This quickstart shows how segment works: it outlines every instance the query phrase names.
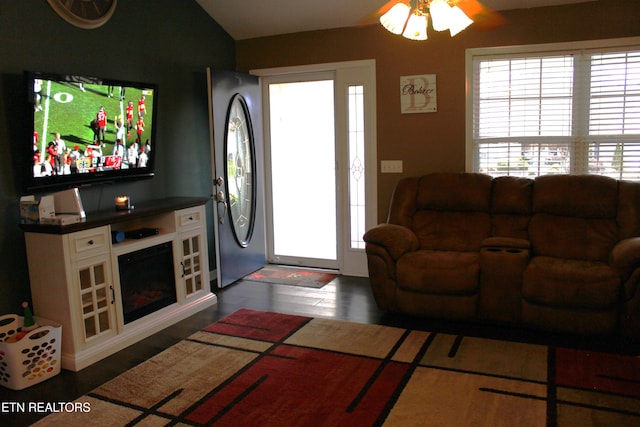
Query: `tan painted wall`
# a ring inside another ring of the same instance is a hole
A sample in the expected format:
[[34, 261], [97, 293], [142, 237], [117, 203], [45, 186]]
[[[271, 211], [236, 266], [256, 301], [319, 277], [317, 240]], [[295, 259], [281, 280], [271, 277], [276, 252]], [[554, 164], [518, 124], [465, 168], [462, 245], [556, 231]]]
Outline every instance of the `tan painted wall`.
[[[239, 71], [274, 67], [366, 59], [375, 59], [377, 66], [377, 124], [378, 160], [404, 160], [404, 174], [378, 174], [378, 216], [380, 223], [386, 219], [389, 201], [396, 182], [403, 176], [414, 176], [437, 171], [463, 171], [465, 166], [465, 49], [474, 47], [501, 46], [640, 36], [640, 0], [601, 0], [582, 4], [511, 11], [505, 12], [506, 24], [490, 31], [471, 27], [452, 39], [447, 32], [439, 33], [431, 30], [428, 41], [416, 42], [391, 34], [377, 24], [363, 27], [310, 32], [240, 41], [236, 42], [236, 66]], [[401, 115], [400, 110], [399, 87], [400, 75], [437, 74], [437, 113]]]

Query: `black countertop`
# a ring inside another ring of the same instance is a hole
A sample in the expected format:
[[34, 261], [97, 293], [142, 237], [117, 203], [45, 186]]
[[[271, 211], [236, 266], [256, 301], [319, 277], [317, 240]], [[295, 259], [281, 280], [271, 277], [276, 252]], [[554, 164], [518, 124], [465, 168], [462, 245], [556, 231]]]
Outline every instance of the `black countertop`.
[[107, 225], [115, 224], [168, 212], [203, 205], [211, 199], [204, 197], [172, 197], [168, 198], [134, 204], [134, 209], [127, 211], [117, 211], [114, 206], [108, 209], [90, 213], [86, 213], [86, 219], [80, 222], [66, 225], [40, 224], [20, 224], [20, 226], [25, 232], [29, 232], [53, 234], [65, 234], [89, 229]]

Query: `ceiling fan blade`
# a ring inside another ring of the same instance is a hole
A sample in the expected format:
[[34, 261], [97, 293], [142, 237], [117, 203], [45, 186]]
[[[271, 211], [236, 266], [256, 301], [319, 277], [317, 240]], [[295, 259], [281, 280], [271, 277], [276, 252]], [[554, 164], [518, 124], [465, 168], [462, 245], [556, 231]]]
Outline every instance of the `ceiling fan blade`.
[[391, 0], [388, 1], [375, 11], [369, 14], [362, 19], [359, 23], [359, 25], [368, 25], [379, 22], [380, 17], [383, 15], [400, 0]]
[[468, 15], [474, 22], [473, 26], [476, 28], [486, 30], [495, 28], [505, 24], [506, 20], [501, 14], [485, 6], [479, 0], [456, 0], [456, 5]]

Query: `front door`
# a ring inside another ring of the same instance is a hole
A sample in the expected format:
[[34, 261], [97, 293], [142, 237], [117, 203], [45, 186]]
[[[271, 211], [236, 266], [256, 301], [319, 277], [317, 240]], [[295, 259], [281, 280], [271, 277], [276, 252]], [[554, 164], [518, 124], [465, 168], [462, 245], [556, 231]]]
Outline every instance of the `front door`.
[[336, 168], [336, 149], [334, 79], [334, 72], [289, 75], [263, 78], [263, 109], [265, 120], [266, 191], [267, 227], [267, 258], [271, 263], [338, 269], [338, 242]]
[[377, 193], [375, 60], [366, 60], [257, 70], [252, 72], [262, 78], [262, 93], [265, 133], [265, 152], [267, 159], [267, 215], [268, 257], [271, 262], [338, 269], [342, 275], [364, 276], [368, 274], [363, 235], [366, 230], [377, 224]]
[[224, 287], [261, 268], [266, 262], [265, 241], [262, 124], [261, 101], [261, 91], [258, 77], [231, 71], [208, 70], [209, 104], [211, 119], [214, 210], [215, 223], [214, 230], [216, 249], [216, 263], [217, 283], [219, 287]]

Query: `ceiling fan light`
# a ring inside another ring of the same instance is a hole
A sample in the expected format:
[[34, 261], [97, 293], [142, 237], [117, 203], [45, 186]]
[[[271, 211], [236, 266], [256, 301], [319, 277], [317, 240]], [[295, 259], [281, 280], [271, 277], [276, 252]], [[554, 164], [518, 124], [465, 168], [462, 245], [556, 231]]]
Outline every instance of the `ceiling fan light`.
[[449, 29], [449, 25], [450, 17], [452, 9], [449, 5], [446, 0], [433, 0], [429, 6], [430, 14], [432, 19], [432, 23], [434, 30], [439, 31], [443, 31]]
[[407, 4], [399, 2], [393, 6], [390, 10], [380, 17], [380, 21], [384, 28], [391, 32], [395, 34], [400, 34], [402, 33], [410, 13], [411, 9]]
[[405, 29], [403, 33], [403, 37], [413, 40], [427, 40], [427, 16], [423, 14], [419, 13], [420, 14], [413, 13], [409, 18]]
[[451, 36], [452, 37], [459, 33], [473, 23], [473, 20], [466, 15], [458, 6], [451, 7], [450, 17], [449, 28]]

